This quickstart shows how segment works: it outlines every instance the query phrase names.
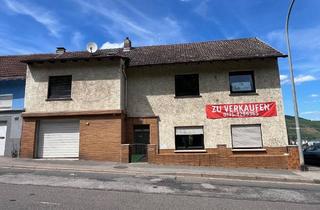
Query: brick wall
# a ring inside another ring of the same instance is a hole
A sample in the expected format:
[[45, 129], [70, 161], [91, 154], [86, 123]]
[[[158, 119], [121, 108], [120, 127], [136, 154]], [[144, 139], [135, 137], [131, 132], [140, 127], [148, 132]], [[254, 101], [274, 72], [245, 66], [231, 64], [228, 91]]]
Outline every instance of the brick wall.
[[172, 151], [165, 150], [163, 153], [161, 149], [159, 155], [157, 152], [157, 145], [149, 145], [148, 152], [148, 159], [149, 163], [160, 164], [184, 165], [199, 166], [229, 167], [261, 168], [278, 169], [299, 169], [299, 160], [298, 151], [297, 147], [290, 147], [266, 148], [266, 151], [262, 152], [232, 152], [231, 148], [227, 148], [223, 145], [220, 145], [216, 148], [214, 148], [207, 150], [207, 153], [175, 153]]
[[22, 129], [22, 133], [20, 145], [20, 157], [23, 158], [33, 158], [34, 156], [34, 149], [35, 145], [34, 145], [36, 137], [36, 119], [30, 118], [32, 119], [23, 119]]
[[150, 127], [150, 144], [154, 144], [158, 145], [158, 135], [159, 137], [158, 130], [158, 117], [154, 116], [155, 117], [128, 117], [126, 120], [127, 142], [124, 143], [127, 143], [131, 144], [133, 143], [134, 131], [134, 125], [149, 125]]
[[122, 144], [121, 147], [121, 163], [129, 163], [130, 161], [130, 151], [129, 153], [130, 149], [130, 145], [128, 144]]
[[288, 155], [289, 153], [288, 158], [288, 169], [300, 169], [300, 162], [299, 155], [299, 151], [297, 146], [288, 146], [287, 149]]
[[58, 116], [25, 117], [24, 116], [20, 153], [20, 157], [27, 158], [35, 158], [36, 132], [37, 123], [41, 120], [56, 119], [68, 119], [73, 118], [80, 119], [80, 139], [79, 158], [87, 160], [99, 160], [121, 162], [121, 143], [125, 141], [123, 136], [125, 127], [125, 118], [123, 114], [115, 113], [117, 114], [82, 115], [74, 115], [66, 117]]
[[80, 123], [80, 159], [91, 160], [97, 160], [112, 161], [119, 162], [120, 160], [121, 149], [122, 135], [122, 127], [123, 121], [121, 117], [113, 117], [98, 116], [94, 117], [85, 117], [81, 118]]

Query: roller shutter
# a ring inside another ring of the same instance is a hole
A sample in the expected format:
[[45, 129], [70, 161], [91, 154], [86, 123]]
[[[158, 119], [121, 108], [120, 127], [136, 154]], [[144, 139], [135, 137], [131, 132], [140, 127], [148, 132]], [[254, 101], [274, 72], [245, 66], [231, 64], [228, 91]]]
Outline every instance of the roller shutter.
[[79, 158], [79, 120], [45, 120], [40, 122], [38, 140], [39, 138], [38, 145], [38, 157], [43, 158]]
[[234, 125], [230, 128], [232, 128], [232, 132], [233, 148], [261, 148], [262, 146], [261, 130], [261, 126], [259, 125], [242, 125], [244, 126], [238, 125]]

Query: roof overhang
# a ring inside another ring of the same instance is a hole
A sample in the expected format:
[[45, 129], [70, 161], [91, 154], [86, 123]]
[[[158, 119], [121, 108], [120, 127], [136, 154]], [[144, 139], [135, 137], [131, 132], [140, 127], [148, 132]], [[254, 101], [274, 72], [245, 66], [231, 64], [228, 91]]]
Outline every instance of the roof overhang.
[[139, 65], [135, 64], [131, 65], [129, 64], [128, 68], [133, 67], [131, 68], [138, 67], [151, 66], [168, 65], [183, 64], [187, 64], [206, 63], [221, 62], [234, 61], [249, 60], [264, 59], [268, 59], [272, 58], [274, 59], [281, 58], [285, 58], [289, 56], [285, 54], [278, 54], [280, 55], [264, 56], [259, 56], [241, 57], [227, 58], [202, 60], [192, 60], [180, 62], [176, 62], [160, 63], [143, 64]]
[[22, 75], [18, 76], [10, 76], [0, 77], [0, 81], [5, 81], [20, 80], [25, 80], [25, 76], [20, 76]]
[[48, 63], [55, 63], [57, 62], [62, 63], [69, 62], [88, 61], [108, 61], [116, 59], [128, 59], [127, 57], [116, 55], [112, 55], [96, 56], [92, 55], [90, 56], [79, 56], [65, 57], [61, 56], [53, 57], [42, 58], [32, 59], [21, 60], [22, 63], [31, 64], [35, 63], [39, 64]]

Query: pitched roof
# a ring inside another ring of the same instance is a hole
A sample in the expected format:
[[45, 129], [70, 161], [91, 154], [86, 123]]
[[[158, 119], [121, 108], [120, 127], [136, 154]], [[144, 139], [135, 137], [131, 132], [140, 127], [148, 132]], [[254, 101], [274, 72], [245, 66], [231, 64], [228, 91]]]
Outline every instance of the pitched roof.
[[25, 77], [26, 68], [26, 64], [19, 62], [26, 56], [1, 56], [0, 59], [0, 76], [2, 79], [9, 78]]
[[63, 60], [70, 60], [89, 59], [93, 58], [100, 59], [114, 57], [128, 58], [130, 60], [129, 67], [151, 65], [196, 62], [222, 60], [246, 59], [253, 58], [282, 57], [287, 57], [285, 55], [260, 40], [256, 38], [245, 38], [241, 39], [214, 41], [200, 42], [180, 44], [134, 47], [129, 51], [124, 52], [123, 48], [113, 49], [99, 50], [95, 53], [91, 54], [85, 51], [75, 52], [67, 52], [61, 55], [53, 54], [42, 54], [18, 56], [6, 56], [0, 57], [0, 77], [25, 76], [25, 64], [20, 62], [35, 62]]
[[27, 58], [20, 61], [26, 63], [41, 62], [49, 62], [60, 61], [81, 60], [95, 59], [112, 58], [118, 57], [122, 58], [123, 57], [120, 52], [121, 52], [120, 47], [119, 49], [115, 49], [99, 50], [95, 53], [92, 54], [86, 51], [64, 52], [66, 53], [60, 54], [48, 54], [35, 56], [31, 56]]
[[42, 57], [47, 54], [34, 54], [32, 55], [24, 55], [4, 56], [0, 56], [0, 80], [7, 79], [17, 79], [24, 78], [26, 73], [26, 64], [21, 62], [23, 60], [33, 58]]
[[229, 60], [251, 58], [281, 57], [287, 57], [285, 55], [263, 42], [256, 38], [246, 38], [242, 39], [228, 40], [215, 41], [199, 42], [183, 44], [164, 45], [140, 47], [132, 48], [130, 51], [121, 53], [125, 56], [130, 58], [130, 66], [156, 65], [159, 64], [184, 63], [189, 62], [212, 61], [219, 60]]

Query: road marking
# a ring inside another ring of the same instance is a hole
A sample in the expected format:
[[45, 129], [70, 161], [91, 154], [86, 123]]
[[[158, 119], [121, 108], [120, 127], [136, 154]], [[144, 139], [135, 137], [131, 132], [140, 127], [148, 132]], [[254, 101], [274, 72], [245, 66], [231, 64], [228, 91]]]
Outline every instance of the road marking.
[[206, 189], [215, 189], [217, 188], [213, 185], [208, 183], [202, 183], [201, 186]]
[[50, 205], [60, 205], [60, 203], [57, 203], [51, 202], [42, 201], [38, 203], [41, 203], [39, 204]]

